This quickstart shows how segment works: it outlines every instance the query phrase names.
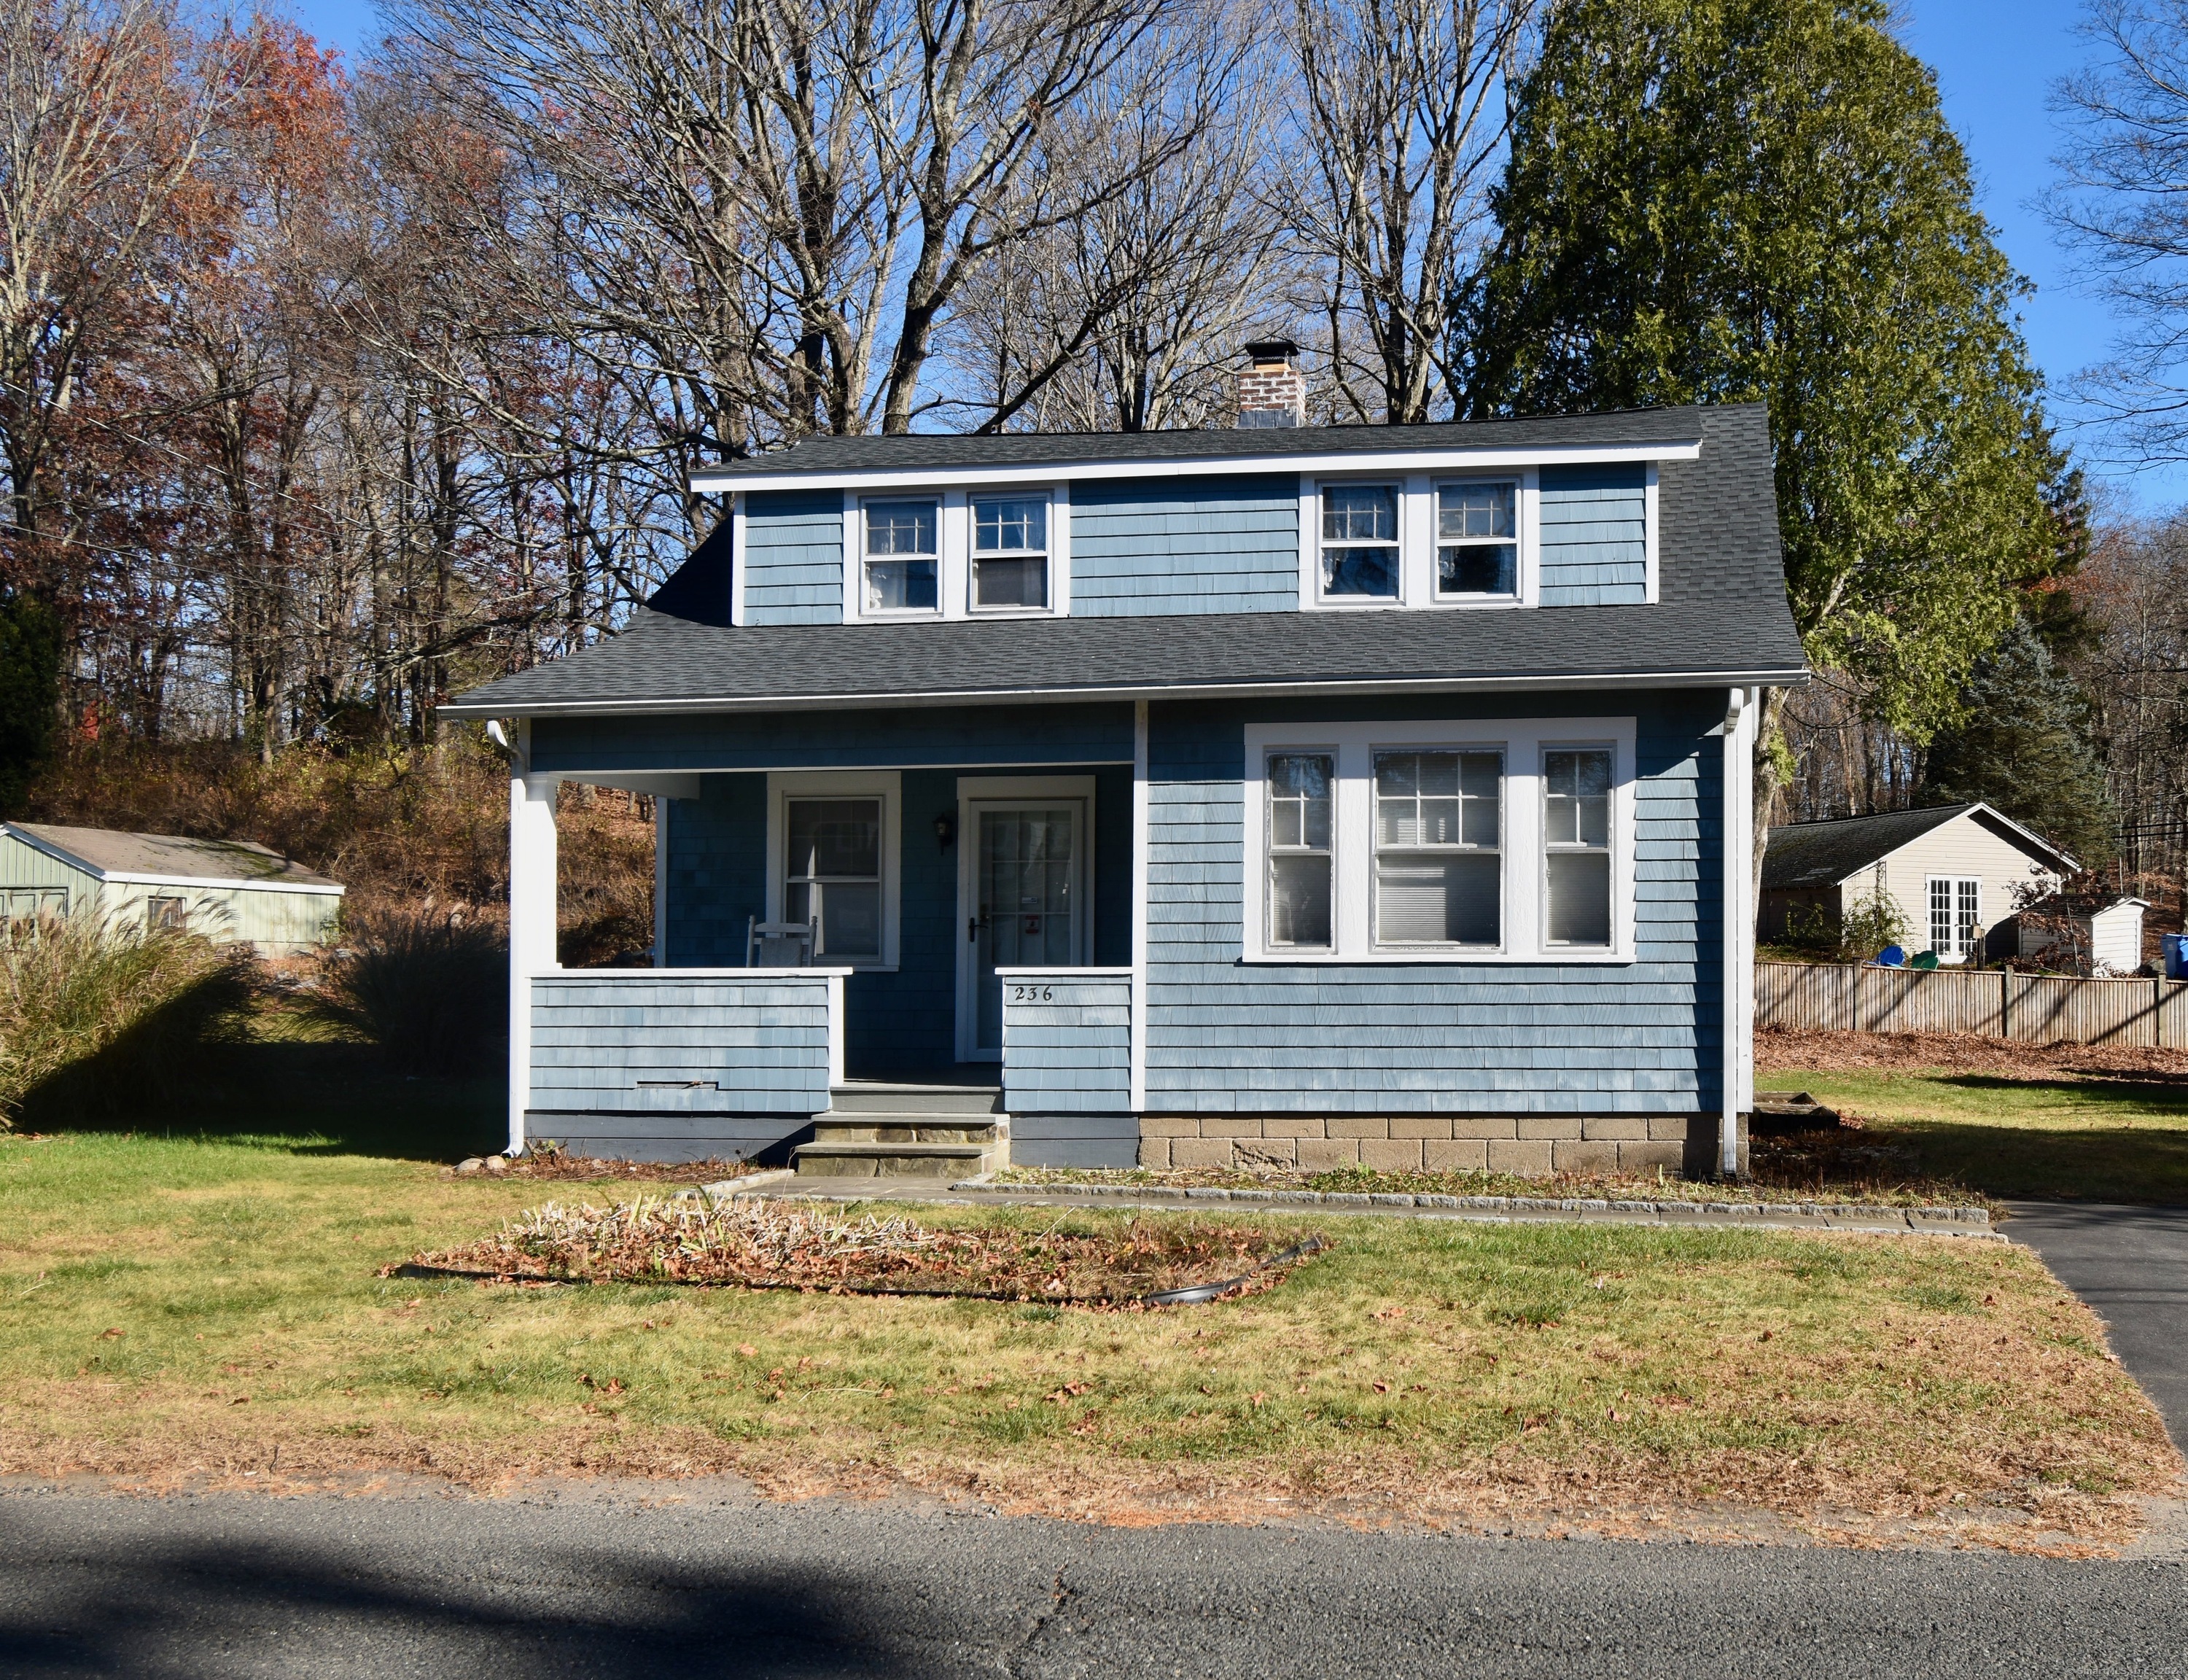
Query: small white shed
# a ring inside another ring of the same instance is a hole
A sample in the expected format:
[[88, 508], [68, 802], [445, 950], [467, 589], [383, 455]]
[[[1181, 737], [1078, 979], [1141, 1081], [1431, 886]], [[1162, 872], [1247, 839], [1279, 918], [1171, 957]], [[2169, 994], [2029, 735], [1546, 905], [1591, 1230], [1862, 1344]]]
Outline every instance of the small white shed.
[[2018, 952], [2022, 958], [2098, 974], [2130, 975], [2143, 964], [2142, 922], [2150, 902], [2131, 896], [2090, 899], [2055, 896], [2028, 907], [2016, 918], [2018, 932]]
[[249, 941], [262, 956], [296, 956], [324, 943], [336, 931], [344, 888], [257, 843], [41, 824], [0, 823], [0, 912], [10, 919], [39, 914], [101, 914], [120, 922], [189, 928], [219, 943]]

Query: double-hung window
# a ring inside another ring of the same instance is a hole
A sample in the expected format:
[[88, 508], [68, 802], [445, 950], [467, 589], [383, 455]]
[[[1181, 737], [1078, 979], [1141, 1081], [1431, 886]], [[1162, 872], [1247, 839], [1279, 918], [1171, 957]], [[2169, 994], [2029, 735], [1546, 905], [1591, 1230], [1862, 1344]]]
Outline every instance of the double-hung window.
[[1943, 961], [1962, 961], [1973, 951], [1976, 931], [1980, 924], [1982, 882], [1979, 877], [1931, 877], [1927, 880], [1931, 947]]
[[1396, 484], [1326, 483], [1321, 488], [1322, 532], [1320, 557], [1321, 593], [1328, 599], [1396, 599], [1399, 596], [1401, 565], [1399, 536], [1399, 491]]
[[1332, 947], [1334, 924], [1334, 854], [1335, 759], [1328, 753], [1288, 753], [1270, 755], [1266, 764], [1267, 944], [1272, 949], [1326, 950]]
[[971, 605], [973, 609], [1046, 609], [1050, 600], [1048, 529], [1049, 505], [1046, 494], [1034, 497], [976, 497], [972, 499]]
[[863, 611], [874, 613], [936, 612], [939, 599], [939, 506], [934, 499], [871, 500], [864, 505]]
[[1502, 942], [1502, 755], [1494, 752], [1382, 751], [1374, 754], [1374, 941], [1379, 946], [1439, 945], [1494, 948]]
[[1613, 755], [1609, 748], [1554, 748], [1544, 753], [1545, 944], [1553, 946], [1607, 948], [1611, 943], [1612, 911], [1611, 798]]
[[818, 923], [815, 961], [878, 961], [883, 955], [883, 801], [879, 798], [792, 798], [786, 801], [783, 894], [784, 921]]
[[1513, 596], [1518, 589], [1518, 482], [1511, 480], [1462, 482], [1438, 486], [1436, 496], [1435, 595], [1439, 600], [1486, 596]]

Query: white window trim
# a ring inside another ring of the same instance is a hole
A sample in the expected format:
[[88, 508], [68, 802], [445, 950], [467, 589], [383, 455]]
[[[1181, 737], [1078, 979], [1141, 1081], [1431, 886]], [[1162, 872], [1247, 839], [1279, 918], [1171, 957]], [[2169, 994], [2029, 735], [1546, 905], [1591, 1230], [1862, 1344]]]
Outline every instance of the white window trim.
[[[847, 488], [843, 492], [843, 622], [846, 623], [945, 622], [1000, 618], [1038, 618], [1069, 616], [1069, 603], [1071, 513], [1069, 485], [1060, 483], [941, 484], [926, 487], [912, 482], [884, 488]], [[1024, 498], [1045, 493], [1049, 502], [1049, 605], [1043, 607], [974, 607], [971, 596], [972, 500], [991, 493]], [[933, 499], [938, 503], [938, 607], [933, 610], [870, 611], [864, 606], [864, 504], [868, 500]]]
[[[1929, 875], [1925, 877], [1923, 908], [1926, 922], [1925, 933], [1934, 935], [1934, 922], [1931, 919], [1931, 898], [1937, 883], [1949, 883], [1952, 895], [1952, 928], [1957, 936], [1959, 923], [1958, 913], [1960, 887], [1971, 884], [1976, 889], [1976, 912], [1973, 924], [1977, 927], [1985, 927], [1982, 904], [1982, 881], [1981, 877]], [[1940, 966], [1961, 964], [1967, 961], [1973, 950], [1946, 951], [1937, 947], [1933, 939], [1928, 948], [1938, 950]]]
[[1658, 531], [1659, 466], [1653, 459], [1645, 464], [1644, 483], [1644, 604], [1655, 605], [1659, 600], [1659, 534]]
[[[1248, 963], [1625, 965], [1635, 961], [1636, 719], [1629, 716], [1580, 718], [1249, 724], [1244, 730], [1245, 766], [1239, 811], [1243, 848], [1242, 952]], [[1373, 941], [1373, 753], [1379, 748], [1413, 747], [1500, 751], [1506, 760], [1503, 840], [1503, 945], [1496, 949], [1430, 946], [1378, 950]], [[1333, 950], [1321, 952], [1267, 945], [1266, 935], [1266, 764], [1272, 752], [1335, 752], [1338, 779], [1334, 805]], [[1614, 755], [1611, 812], [1612, 943], [1608, 948], [1551, 946], [1542, 938], [1546, 892], [1543, 753], [1560, 747], [1607, 747]]]
[[[1485, 465], [1434, 473], [1342, 472], [1300, 476], [1299, 496], [1299, 595], [1301, 610], [1351, 612], [1412, 608], [1437, 611], [1508, 611], [1539, 606], [1539, 471], [1532, 466], [1501, 468]], [[1516, 481], [1519, 485], [1516, 595], [1510, 596], [1438, 596], [1436, 590], [1436, 487], [1465, 480]], [[1396, 484], [1399, 490], [1400, 588], [1396, 597], [1325, 596], [1321, 588], [1321, 487], [1344, 482]], [[1649, 549], [1653, 577], [1654, 541]]]
[[882, 803], [882, 951], [880, 959], [832, 965], [866, 972], [895, 972], [899, 963], [902, 795], [899, 771], [774, 772], [769, 774], [764, 921], [782, 921], [787, 846], [787, 805], [792, 798], [878, 798]]

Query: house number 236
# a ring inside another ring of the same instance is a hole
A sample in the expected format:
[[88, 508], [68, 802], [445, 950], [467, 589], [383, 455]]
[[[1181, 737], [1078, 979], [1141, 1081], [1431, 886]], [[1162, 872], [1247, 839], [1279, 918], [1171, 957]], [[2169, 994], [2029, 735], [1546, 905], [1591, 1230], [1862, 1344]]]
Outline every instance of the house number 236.
[[1013, 984], [1011, 989], [1012, 1002], [1048, 1002], [1053, 1001], [1052, 987], [1046, 985], [1028, 984]]

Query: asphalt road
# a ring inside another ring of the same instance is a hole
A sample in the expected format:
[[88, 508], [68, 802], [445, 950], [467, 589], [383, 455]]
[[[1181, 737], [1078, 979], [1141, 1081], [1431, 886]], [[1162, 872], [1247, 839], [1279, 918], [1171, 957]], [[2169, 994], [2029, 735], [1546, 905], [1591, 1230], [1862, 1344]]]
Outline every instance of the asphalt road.
[[735, 1491], [666, 1507], [609, 1495], [501, 1501], [448, 1497], [131, 1497], [70, 1492], [0, 1493], [0, 1675], [16, 1676], [607, 1677], [1009, 1675], [1744, 1677], [2188, 1675], [2188, 1567], [2179, 1562], [2072, 1562], [1993, 1554], [1363, 1536], [1338, 1530], [1186, 1526], [1142, 1531], [945, 1513], [892, 1502], [770, 1504]]
[[2188, 1452], [2188, 1208], [2030, 1202], [2010, 1204], [2005, 1234], [2034, 1249], [2050, 1269], [2107, 1322], [2113, 1350], [2157, 1403], [2175, 1443]]

